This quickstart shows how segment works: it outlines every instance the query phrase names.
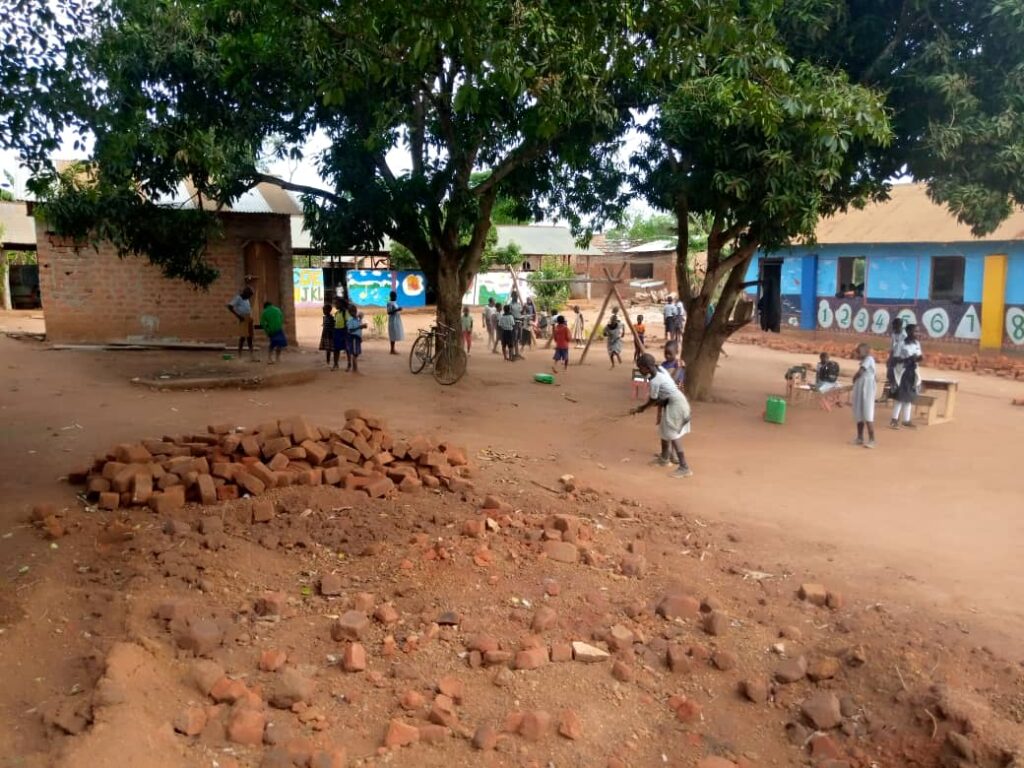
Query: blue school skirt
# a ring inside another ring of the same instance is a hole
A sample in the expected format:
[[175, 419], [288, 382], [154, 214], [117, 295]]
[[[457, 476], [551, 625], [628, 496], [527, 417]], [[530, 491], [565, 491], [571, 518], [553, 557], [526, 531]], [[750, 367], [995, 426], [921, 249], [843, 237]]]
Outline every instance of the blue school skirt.
[[336, 328], [333, 332], [333, 350], [340, 352], [343, 351], [348, 352], [348, 332], [346, 328], [342, 327], [343, 328]]

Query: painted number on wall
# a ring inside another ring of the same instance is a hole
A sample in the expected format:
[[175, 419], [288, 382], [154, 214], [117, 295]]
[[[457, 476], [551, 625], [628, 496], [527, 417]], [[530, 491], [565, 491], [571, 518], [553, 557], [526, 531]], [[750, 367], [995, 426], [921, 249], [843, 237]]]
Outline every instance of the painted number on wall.
[[954, 336], [960, 339], [977, 340], [981, 338], [981, 332], [980, 323], [976, 307], [973, 305], [970, 305], [959, 322], [955, 331]]
[[1006, 332], [1011, 342], [1017, 345], [1024, 345], [1024, 310], [1019, 307], [1010, 307], [1006, 313]]
[[946, 335], [949, 330], [950, 324], [948, 313], [943, 308], [933, 308], [926, 311], [922, 316], [923, 323], [926, 331], [932, 338], [939, 338]]
[[870, 314], [867, 309], [862, 307], [856, 314], [853, 321], [854, 330], [859, 333], [863, 333], [867, 332], [871, 323], [870, 318]]
[[844, 330], [846, 330], [850, 328], [853, 317], [853, 311], [849, 304], [844, 303], [837, 308], [836, 313], [836, 319], [838, 327]]
[[872, 327], [872, 331], [877, 334], [886, 334], [890, 326], [890, 313], [884, 309], [877, 309], [873, 316]]
[[817, 317], [819, 326], [823, 328], [831, 328], [834, 319], [834, 315], [827, 301], [823, 300], [819, 302]]
[[897, 317], [903, 320], [904, 326], [908, 324], [917, 324], [917, 318], [915, 313], [909, 309], [902, 309], [897, 313]]

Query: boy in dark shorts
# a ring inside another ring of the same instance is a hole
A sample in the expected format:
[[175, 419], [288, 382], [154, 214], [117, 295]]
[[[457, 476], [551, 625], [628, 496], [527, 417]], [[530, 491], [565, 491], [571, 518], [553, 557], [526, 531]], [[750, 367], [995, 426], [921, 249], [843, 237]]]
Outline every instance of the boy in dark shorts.
[[269, 342], [268, 364], [274, 364], [280, 362], [281, 351], [288, 346], [287, 338], [284, 333], [284, 316], [282, 310], [269, 301], [266, 301], [260, 319], [260, 326], [267, 335]]
[[498, 326], [500, 334], [503, 356], [506, 361], [513, 361], [515, 353], [515, 336], [516, 322], [510, 305], [505, 305], [502, 313], [498, 319]]

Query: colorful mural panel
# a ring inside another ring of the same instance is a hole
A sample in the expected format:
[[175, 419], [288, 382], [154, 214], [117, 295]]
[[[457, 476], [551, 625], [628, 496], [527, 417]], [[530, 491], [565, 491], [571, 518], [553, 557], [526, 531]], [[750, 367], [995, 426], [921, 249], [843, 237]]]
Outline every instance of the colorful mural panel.
[[293, 268], [293, 299], [295, 307], [321, 307], [325, 300], [323, 274], [322, 269]]
[[349, 270], [346, 275], [346, 283], [350, 300], [360, 306], [385, 306], [389, 300], [389, 294], [393, 289], [398, 295], [398, 304], [403, 307], [418, 307], [425, 306], [427, 285], [424, 273], [417, 271], [366, 270]]
[[[470, 305], [486, 305], [492, 297], [499, 304], [506, 303], [512, 293], [513, 281], [512, 276], [507, 272], [487, 272], [477, 274], [463, 298], [463, 303]], [[522, 277], [518, 277], [518, 290], [520, 297], [524, 300], [533, 296], [533, 292], [527, 280]]]

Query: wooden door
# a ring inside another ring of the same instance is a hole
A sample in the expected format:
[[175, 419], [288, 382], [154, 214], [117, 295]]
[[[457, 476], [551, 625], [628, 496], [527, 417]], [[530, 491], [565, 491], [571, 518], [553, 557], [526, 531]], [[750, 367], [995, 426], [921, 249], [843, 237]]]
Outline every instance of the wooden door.
[[279, 307], [282, 307], [279, 262], [280, 254], [272, 245], [264, 241], [255, 241], [246, 244], [244, 251], [244, 265], [246, 284], [254, 290], [252, 302], [254, 316], [258, 317], [262, 311], [264, 302], [269, 300]]

